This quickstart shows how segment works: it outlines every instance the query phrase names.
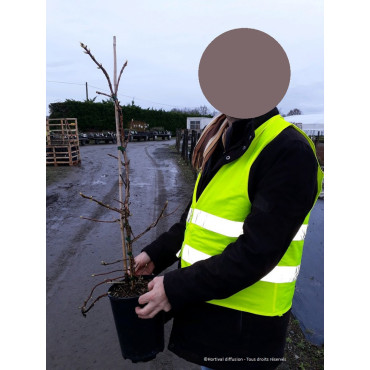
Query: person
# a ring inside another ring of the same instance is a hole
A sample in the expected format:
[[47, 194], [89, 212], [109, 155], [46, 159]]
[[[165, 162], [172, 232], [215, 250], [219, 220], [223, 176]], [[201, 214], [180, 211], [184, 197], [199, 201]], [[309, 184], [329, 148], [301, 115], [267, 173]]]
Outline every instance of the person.
[[276, 107], [267, 113], [254, 118], [240, 119], [220, 114], [211, 121], [202, 134], [194, 150], [192, 163], [199, 171], [192, 199], [178, 222], [146, 247], [135, 258], [136, 274], [158, 274], [179, 260], [179, 268], [154, 278], [148, 285], [149, 292], [139, 298], [139, 304], [146, 304], [143, 308], [137, 307], [136, 312], [141, 319], [150, 318], [163, 310], [174, 319], [168, 346], [169, 350], [188, 361], [213, 369], [275, 369], [283, 360], [287, 330], [296, 280], [299, 272], [305, 236], [310, 213], [321, 191], [322, 172], [317, 160], [313, 143], [299, 128], [284, 120]]

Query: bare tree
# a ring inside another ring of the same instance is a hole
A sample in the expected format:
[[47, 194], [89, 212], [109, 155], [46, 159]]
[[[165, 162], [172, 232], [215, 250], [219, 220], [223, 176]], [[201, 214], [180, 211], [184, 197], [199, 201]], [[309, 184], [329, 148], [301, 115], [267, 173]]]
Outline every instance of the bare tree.
[[114, 62], [114, 79], [112, 83], [108, 74], [102, 64], [98, 62], [86, 45], [79, 43], [85, 52], [105, 75], [109, 88], [111, 94], [96, 91], [97, 94], [104, 95], [113, 100], [115, 107], [116, 130], [117, 142], [117, 156], [109, 155], [118, 161], [118, 173], [119, 199], [114, 201], [119, 204], [116, 206], [106, 204], [90, 196], [80, 193], [83, 198], [88, 199], [109, 210], [116, 213], [118, 218], [109, 221], [103, 220], [99, 220], [86, 217], [81, 218], [96, 222], [116, 222], [120, 224], [122, 248], [122, 259], [112, 262], [106, 262], [102, 261], [102, 265], [111, 265], [117, 263], [123, 262], [123, 268], [101, 274], [95, 274], [94, 276], [106, 275], [112, 273], [121, 272], [121, 274], [113, 278], [107, 278], [93, 287], [88, 297], [81, 308], [82, 315], [85, 315], [94, 305], [99, 300], [103, 297], [107, 296], [107, 293], [100, 295], [87, 307], [87, 305], [90, 300], [96, 288], [103, 284], [110, 283], [123, 279], [130, 284], [130, 289], [134, 292], [136, 279], [134, 275], [134, 257], [132, 251], [132, 245], [135, 242], [150, 230], [156, 226], [161, 218], [169, 216], [164, 215], [168, 202], [166, 202], [156, 220], [144, 230], [135, 236], [130, 225], [130, 217], [131, 215], [129, 207], [130, 191], [130, 162], [127, 156], [127, 147], [129, 140], [130, 133], [125, 137], [123, 126], [123, 114], [117, 96], [120, 79], [124, 70], [127, 65], [127, 61], [123, 64], [117, 80], [116, 57], [116, 38], [114, 35], [113, 40]]
[[302, 111], [296, 108], [295, 108], [291, 110], [290, 110], [287, 115], [287, 116], [298, 115], [302, 115]]
[[171, 112], [180, 113], [184, 113], [189, 115], [198, 116], [203, 116], [211, 114], [207, 106], [203, 105], [195, 108], [186, 108], [188, 107], [182, 108], [175, 108], [171, 109]]
[[208, 115], [209, 113], [208, 107], [204, 105], [203, 106], [199, 106], [198, 111], [200, 114], [201, 115]]

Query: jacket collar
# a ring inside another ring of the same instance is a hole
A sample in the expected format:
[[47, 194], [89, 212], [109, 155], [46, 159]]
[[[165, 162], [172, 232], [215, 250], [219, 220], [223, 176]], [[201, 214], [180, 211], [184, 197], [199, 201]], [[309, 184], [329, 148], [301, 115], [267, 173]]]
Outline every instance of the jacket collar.
[[257, 117], [246, 119], [241, 119], [234, 122], [229, 129], [226, 136], [225, 147], [225, 152], [231, 151], [239, 147], [249, 146], [254, 137], [255, 130], [265, 122], [274, 116], [279, 114], [279, 110], [275, 107], [270, 111], [263, 115]]
[[223, 147], [222, 140], [219, 140], [218, 144], [210, 159], [207, 162], [201, 176], [197, 190], [196, 198], [197, 200], [209, 182], [222, 166], [235, 160], [243, 155], [248, 148], [254, 137], [255, 129], [271, 118], [279, 113], [278, 109], [275, 108], [264, 115], [258, 117], [247, 119], [242, 119], [234, 122], [228, 130], [226, 135], [225, 148]]

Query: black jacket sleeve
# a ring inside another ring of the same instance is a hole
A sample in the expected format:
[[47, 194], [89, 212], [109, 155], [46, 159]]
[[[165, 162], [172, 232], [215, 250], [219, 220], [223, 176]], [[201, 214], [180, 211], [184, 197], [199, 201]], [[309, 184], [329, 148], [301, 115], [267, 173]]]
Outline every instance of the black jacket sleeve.
[[186, 208], [179, 221], [172, 226], [169, 230], [161, 235], [154, 241], [143, 249], [149, 256], [153, 262], [155, 266], [154, 273], [157, 274], [161, 272], [165, 269], [170, 266], [179, 259], [176, 254], [180, 249], [183, 241], [186, 225], [186, 220], [187, 216], [191, 203], [190, 201]]
[[167, 296], [174, 311], [182, 308], [186, 305], [198, 302], [225, 298], [255, 283], [272, 270], [281, 259], [314, 203], [317, 186], [317, 161], [310, 146], [301, 134], [295, 132], [294, 128], [288, 128], [264, 149], [252, 166], [249, 179], [249, 195], [252, 205], [251, 213], [246, 218], [243, 229], [244, 233], [233, 243], [227, 246], [222, 254], [214, 256], [206, 260], [200, 261], [186, 268], [180, 269], [166, 273], [164, 277], [164, 285]]

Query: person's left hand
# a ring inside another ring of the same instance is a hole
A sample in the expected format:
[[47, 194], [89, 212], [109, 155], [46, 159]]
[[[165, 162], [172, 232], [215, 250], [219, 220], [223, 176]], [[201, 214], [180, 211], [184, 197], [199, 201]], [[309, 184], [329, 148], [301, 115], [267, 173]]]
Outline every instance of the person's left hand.
[[148, 287], [149, 292], [146, 293], [140, 296], [138, 300], [139, 304], [146, 304], [146, 306], [142, 308], [136, 306], [135, 310], [139, 318], [145, 319], [152, 318], [159, 312], [163, 309], [166, 313], [171, 310], [171, 305], [169, 302], [165, 293], [163, 281], [164, 279], [163, 275], [155, 278], [149, 282]]
[[146, 252], [142, 252], [137, 256], [136, 256], [134, 260], [135, 262], [135, 275], [148, 275], [152, 274], [155, 267], [154, 263], [151, 260], [149, 256]]

